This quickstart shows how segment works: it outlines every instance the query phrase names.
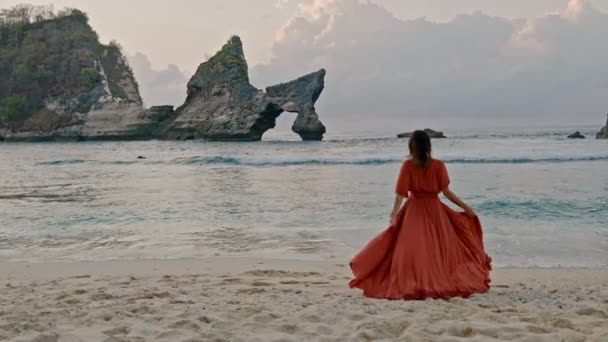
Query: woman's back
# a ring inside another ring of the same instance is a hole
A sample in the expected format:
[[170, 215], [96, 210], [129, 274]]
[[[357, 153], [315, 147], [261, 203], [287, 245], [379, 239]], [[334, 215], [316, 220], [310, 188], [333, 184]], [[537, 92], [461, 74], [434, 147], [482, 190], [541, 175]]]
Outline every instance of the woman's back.
[[440, 160], [432, 159], [426, 167], [419, 167], [411, 160], [407, 160], [403, 163], [397, 184], [397, 193], [407, 198], [408, 192], [417, 193], [434, 193], [436, 194], [446, 189], [449, 185], [449, 177], [444, 163]]

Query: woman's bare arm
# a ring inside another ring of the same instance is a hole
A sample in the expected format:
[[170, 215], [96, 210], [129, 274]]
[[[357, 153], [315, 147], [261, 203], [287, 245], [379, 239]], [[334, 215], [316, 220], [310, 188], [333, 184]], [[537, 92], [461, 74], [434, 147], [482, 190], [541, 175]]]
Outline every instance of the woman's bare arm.
[[447, 199], [448, 199], [453, 203], [463, 209], [467, 215], [471, 217], [475, 217], [476, 215], [474, 211], [464, 202], [455, 194], [448, 188], [447, 188], [442, 192]]
[[395, 197], [393, 208], [393, 209], [390, 215], [390, 225], [395, 224], [395, 220], [397, 215], [403, 204], [404, 197], [400, 195], [397, 194]]

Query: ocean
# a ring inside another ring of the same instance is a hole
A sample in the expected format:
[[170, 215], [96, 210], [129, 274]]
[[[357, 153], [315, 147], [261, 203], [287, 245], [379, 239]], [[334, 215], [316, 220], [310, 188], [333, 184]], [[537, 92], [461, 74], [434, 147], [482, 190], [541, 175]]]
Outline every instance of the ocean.
[[[407, 142], [392, 135], [328, 134], [324, 142], [301, 142], [293, 133], [271, 133], [258, 143], [178, 142], [155, 141], [143, 142], [32, 143], [0, 143], [0, 261], [40, 261], [193, 258], [229, 256], [335, 260], [344, 263], [376, 234], [387, 227], [399, 167], [406, 155]], [[608, 141], [592, 139], [596, 128], [581, 128], [589, 139], [571, 140], [565, 138], [573, 129], [477, 130], [446, 132], [449, 138], [433, 141], [434, 156], [446, 162], [454, 191], [474, 208], [482, 221], [487, 252], [493, 257], [495, 266], [538, 267], [608, 267]]]

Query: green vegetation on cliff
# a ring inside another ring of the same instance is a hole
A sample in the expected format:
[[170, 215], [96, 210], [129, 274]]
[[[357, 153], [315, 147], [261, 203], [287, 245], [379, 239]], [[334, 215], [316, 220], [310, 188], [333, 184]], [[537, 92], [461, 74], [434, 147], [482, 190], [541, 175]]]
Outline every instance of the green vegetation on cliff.
[[213, 64], [219, 63], [227, 69], [237, 73], [238, 77], [248, 80], [248, 68], [243, 53], [242, 44], [240, 38], [236, 36], [232, 36], [221, 49], [221, 50], [208, 61]]
[[19, 119], [22, 113], [26, 111], [26, 99], [21, 96], [10, 96], [0, 100], [0, 120], [3, 119], [11, 121], [14, 121]]
[[[62, 111], [87, 113], [103, 94], [103, 74], [119, 73], [131, 73], [119, 47], [115, 44], [107, 46], [100, 44], [97, 33], [88, 25], [88, 16], [82, 11], [75, 9], [66, 9], [56, 13], [49, 7], [37, 7], [29, 5], [19, 5], [13, 8], [0, 10], [0, 125], [19, 125], [36, 113], [44, 108], [45, 101], [51, 101], [60, 106]], [[109, 77], [109, 86], [113, 96], [127, 98], [117, 82]]]

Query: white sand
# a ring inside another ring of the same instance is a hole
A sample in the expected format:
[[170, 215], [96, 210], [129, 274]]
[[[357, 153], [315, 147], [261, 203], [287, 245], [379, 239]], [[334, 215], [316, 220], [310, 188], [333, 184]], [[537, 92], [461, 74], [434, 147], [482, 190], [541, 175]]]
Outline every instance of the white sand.
[[359, 291], [347, 289], [350, 272], [346, 265], [324, 262], [230, 258], [196, 260], [154, 261], [125, 261], [90, 263], [0, 263], [0, 340], [49, 342], [56, 341], [386, 341], [608, 341], [608, 269], [499, 269], [493, 272], [493, 287], [490, 293], [468, 299], [434, 300], [408, 302], [365, 299]]

